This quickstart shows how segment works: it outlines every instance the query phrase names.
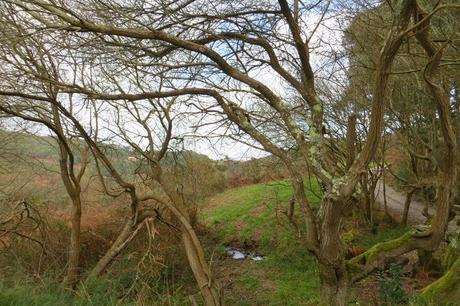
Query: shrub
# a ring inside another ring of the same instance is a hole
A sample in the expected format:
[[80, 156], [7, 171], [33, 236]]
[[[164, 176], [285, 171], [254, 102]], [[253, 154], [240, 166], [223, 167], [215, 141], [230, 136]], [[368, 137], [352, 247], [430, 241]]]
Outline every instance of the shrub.
[[403, 273], [401, 267], [398, 265], [392, 265], [387, 271], [379, 275], [380, 283], [379, 281], [380, 289], [380, 297], [382, 305], [386, 305], [390, 306], [395, 305], [406, 305], [408, 301], [408, 296], [403, 289], [402, 284], [401, 277]]

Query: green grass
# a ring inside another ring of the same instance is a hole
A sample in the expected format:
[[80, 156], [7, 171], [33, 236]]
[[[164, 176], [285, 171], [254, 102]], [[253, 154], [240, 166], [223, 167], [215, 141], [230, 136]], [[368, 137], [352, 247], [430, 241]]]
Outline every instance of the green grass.
[[[37, 282], [26, 282], [23, 277], [21, 282], [0, 283], [0, 306], [6, 306], [101, 306], [118, 305], [123, 306], [146, 305], [186, 305], [189, 303], [186, 295], [179, 289], [173, 292], [159, 292], [159, 285], [154, 282], [151, 283], [152, 287], [141, 292], [135, 290], [132, 296], [124, 296], [132, 284], [135, 273], [124, 276], [119, 276], [115, 278], [109, 277], [100, 278], [80, 286], [78, 290], [74, 292], [64, 288], [61, 284], [48, 279], [41, 279], [42, 285], [37, 285]], [[135, 303], [141, 295], [144, 304]]]
[[[244, 241], [250, 239], [255, 240], [261, 248], [269, 247], [275, 234], [276, 224], [280, 222], [287, 227], [287, 217], [281, 212], [287, 210], [289, 201], [293, 192], [291, 184], [287, 181], [280, 181], [271, 183], [246, 186], [228, 190], [212, 198], [210, 202], [213, 208], [204, 210], [202, 217], [207, 225], [212, 228], [218, 228], [218, 234], [222, 243], [228, 243], [234, 241]], [[312, 180], [305, 183], [307, 192], [308, 199], [314, 204], [319, 203], [319, 187], [316, 180]], [[281, 235], [278, 239], [283, 240], [292, 238]], [[296, 212], [299, 213], [299, 208], [296, 204]], [[276, 216], [276, 211], [278, 211], [278, 219]], [[299, 216], [299, 226], [301, 224]]]
[[20, 283], [15, 283], [13, 287], [8, 287], [4, 284], [0, 285], [0, 305], [5, 306], [40, 306], [44, 305], [48, 306], [69, 305], [81, 306], [86, 305], [116, 305], [116, 296], [109, 292], [97, 291], [101, 287], [92, 290], [92, 292], [83, 291], [83, 290], [74, 295], [64, 289], [58, 284], [53, 284], [52, 282], [48, 282], [45, 286], [37, 286], [36, 284]]
[[254, 276], [251, 271], [247, 271], [245, 275], [244, 275], [239, 279], [237, 281], [239, 284], [251, 290], [255, 290], [261, 287], [261, 281], [256, 277], [258, 276]]
[[[228, 190], [212, 198], [204, 209], [202, 217], [211, 231], [216, 234], [220, 243], [225, 244], [243, 244], [248, 240], [255, 243], [257, 250], [266, 256], [264, 261], [248, 263], [246, 271], [239, 267], [243, 271], [236, 281], [238, 295], [247, 295], [243, 298], [228, 297], [231, 293], [226, 294], [228, 305], [313, 305], [318, 302], [319, 292], [319, 282], [315, 259], [307, 253], [305, 249], [300, 243], [296, 233], [288, 222], [287, 218], [281, 211], [286, 210], [293, 193], [291, 184], [287, 181], [280, 181], [271, 183], [246, 186]], [[305, 183], [308, 199], [315, 206], [319, 201], [319, 187], [316, 180], [309, 180]], [[297, 223], [303, 229], [299, 208], [296, 204]], [[274, 215], [278, 209], [278, 218]]]
[[380, 242], [388, 241], [399, 237], [403, 235], [408, 231], [408, 227], [397, 227], [393, 228], [382, 228], [378, 230], [376, 234], [368, 233], [358, 236], [354, 243], [358, 246], [365, 248], [369, 248]]
[[277, 289], [273, 292], [271, 292], [270, 305], [304, 305], [308, 303], [316, 304], [319, 297], [319, 283], [317, 266], [314, 258], [306, 253], [305, 249], [298, 245], [292, 247], [287, 251], [276, 251], [265, 260], [260, 263], [264, 268], [269, 269], [269, 276], [275, 282]]
[[[231, 189], [211, 198], [202, 211], [201, 218], [208, 228], [212, 242], [207, 244], [208, 258], [212, 252], [219, 259], [215, 264], [227, 268], [230, 272], [223, 284], [227, 286], [230, 279], [232, 287], [225, 287], [225, 300], [227, 305], [317, 305], [319, 298], [319, 281], [316, 260], [310, 256], [300, 242], [297, 233], [289, 223], [282, 211], [287, 209], [293, 192], [292, 187], [288, 181], [280, 181], [267, 184], [260, 184]], [[29, 305], [95, 305], [134, 305], [136, 294], [125, 299], [121, 298], [133, 282], [134, 273], [119, 274], [104, 278], [81, 288], [75, 295], [65, 290], [57, 283], [45, 280], [43, 286], [37, 286], [37, 282], [0, 282], [0, 305], [12, 305], [16, 306]], [[150, 287], [145, 294], [147, 301], [144, 305], [188, 305], [187, 295], [196, 290], [191, 274], [189, 278], [183, 276], [175, 280], [174, 289], [151, 278], [146, 282]], [[248, 241], [266, 258], [258, 262], [248, 260], [243, 262], [226, 259], [224, 245], [231, 244], [243, 244]], [[357, 234], [352, 243], [366, 249], [378, 242], [385, 241], [399, 236], [408, 229], [402, 228], [382, 228], [375, 234]], [[308, 180], [305, 184], [308, 198], [314, 207], [319, 203], [319, 187], [316, 180]], [[296, 204], [296, 214], [298, 226], [303, 230], [300, 208]], [[217, 278], [223, 276], [216, 273]], [[176, 275], [173, 270], [170, 275]]]
[[[202, 218], [211, 232], [215, 234], [221, 244], [243, 244], [248, 240], [254, 240], [257, 248], [266, 258], [262, 261], [233, 268], [240, 271], [235, 283], [238, 288], [226, 294], [226, 303], [234, 305], [316, 305], [319, 300], [319, 280], [316, 260], [306, 252], [305, 248], [300, 244], [297, 234], [289, 224], [285, 215], [278, 213], [279, 218], [274, 217], [276, 208], [280, 211], [286, 210], [293, 193], [292, 187], [288, 181], [281, 181], [268, 184], [259, 184], [241, 187], [228, 190], [212, 198], [203, 210]], [[397, 227], [393, 228], [381, 227], [376, 234], [357, 232], [353, 236], [353, 244], [367, 249], [379, 242], [385, 241], [399, 237], [406, 232], [407, 228]], [[316, 180], [310, 180], [305, 183], [308, 198], [314, 207], [319, 202], [319, 187]], [[296, 206], [298, 225], [302, 225], [299, 207]], [[277, 242], [273, 242], [275, 235]], [[277, 228], [277, 223], [282, 225]]]

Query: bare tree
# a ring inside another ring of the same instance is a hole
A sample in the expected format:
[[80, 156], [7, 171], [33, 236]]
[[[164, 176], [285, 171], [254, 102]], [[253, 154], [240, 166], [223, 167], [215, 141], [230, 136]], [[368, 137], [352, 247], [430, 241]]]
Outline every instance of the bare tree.
[[[19, 97], [19, 101], [25, 100], [25, 104], [21, 102], [14, 103], [14, 108], [5, 98], [0, 105], [0, 110], [9, 115], [25, 120], [42, 124], [51, 130], [58, 144], [59, 150], [59, 165], [61, 177], [68, 195], [72, 201], [71, 229], [68, 264], [66, 278], [66, 283], [73, 287], [79, 280], [80, 250], [81, 246], [80, 239], [80, 230], [82, 207], [82, 187], [81, 182], [88, 165], [88, 147], [74, 142], [61, 119], [59, 111], [55, 105], [39, 102], [35, 104]], [[46, 50], [39, 45], [40, 38], [28, 39], [16, 41], [13, 53], [7, 44], [2, 48], [2, 61], [9, 69], [34, 74], [43, 80], [55, 78], [57, 73], [55, 66], [49, 65], [49, 54], [39, 53]], [[58, 93], [53, 85], [45, 83], [38, 84], [50, 100], [56, 101]], [[23, 34], [21, 28], [9, 26], [4, 28], [5, 37], [17, 37]], [[75, 150], [81, 160], [77, 166]], [[15, 89], [21, 91], [20, 85]], [[4, 86], [10, 85], [5, 82]], [[6, 25], [4, 19], [2, 24]]]
[[[92, 127], [90, 134], [72, 109], [81, 106], [72, 103], [73, 95], [62, 93], [59, 84], [70, 75], [69, 69], [65, 70], [66, 65], [75, 64], [75, 58], [68, 57], [68, 62], [60, 61], [59, 49], [49, 50], [44, 42], [34, 38], [31, 44], [27, 39], [27, 35], [20, 26], [7, 28], [10, 31], [14, 28], [18, 32], [8, 32], [10, 40], [2, 58], [6, 66], [5, 75], [21, 74], [21, 77], [32, 78], [33, 82], [24, 87], [15, 82], [8, 82], [8, 78], [2, 79], [4, 88], [1, 92], [3, 98], [0, 110], [9, 115], [41, 124], [52, 131], [57, 137], [61, 156], [60, 165], [62, 179], [74, 206], [72, 221], [71, 242], [69, 254], [69, 266], [66, 280], [73, 285], [78, 281], [78, 271], [80, 244], [81, 188], [80, 183], [86, 168], [88, 153], [92, 153], [102, 186], [108, 195], [115, 197], [125, 194], [129, 195], [130, 213], [123, 228], [115, 241], [91, 271], [89, 277], [99, 276], [136, 235], [148, 218], [158, 217], [158, 211], [152, 203], [168, 209], [177, 219], [181, 225], [182, 237], [189, 262], [206, 304], [217, 305], [221, 303], [220, 293], [204, 255], [202, 247], [191, 223], [187, 200], [180, 189], [162, 173], [161, 160], [166, 156], [169, 149], [173, 126], [170, 111], [175, 99], [166, 105], [148, 100], [147, 105], [152, 108], [144, 113], [139, 106], [123, 103], [111, 104], [115, 113], [115, 123], [121, 127], [120, 118], [123, 113], [134, 118], [145, 131], [148, 146], [145, 150], [136, 144], [123, 127], [117, 131], [119, 137], [132, 147], [141, 159], [146, 161], [149, 169], [148, 175], [151, 182], [150, 192], [143, 190], [136, 181], [131, 182], [120, 173], [103, 150], [97, 138], [97, 122], [103, 115], [108, 120], [107, 113], [100, 115], [96, 112], [96, 127]], [[86, 144], [86, 148], [81, 155], [81, 163], [78, 173], [74, 174], [74, 156], [70, 145], [69, 134], [70, 130], [64, 128], [63, 117], [76, 138]], [[102, 167], [122, 190], [114, 190], [109, 187], [102, 172]], [[159, 127], [149, 123], [152, 117], [157, 120]], [[160, 133], [164, 132], [164, 137], [154, 138]], [[26, 51], [17, 48], [20, 43]], [[158, 193], [158, 184], [163, 192]], [[61, 75], [62, 71], [67, 71], [66, 75]], [[72, 77], [76, 80], [76, 70]]]
[[[341, 61], [325, 61], [320, 73], [313, 64], [314, 49], [322, 47], [314, 39], [316, 33], [339, 7], [334, 7], [331, 2], [307, 3], [300, 1], [257, 2], [249, 1], [235, 6], [220, 2], [193, 1], [151, 2], [84, 1], [6, 0], [7, 6], [51, 33], [65, 35], [69, 42], [64, 49], [87, 59], [92, 57], [90, 73], [81, 68], [83, 78], [77, 81], [52, 80], [60, 91], [102, 101], [127, 101], [134, 104], [145, 100], [185, 96], [203, 97], [195, 102], [205, 112], [223, 112], [230, 122], [246, 133], [266, 151], [280, 159], [290, 172], [296, 200], [302, 211], [306, 232], [303, 237], [306, 249], [318, 259], [321, 285], [321, 303], [327, 305], [345, 305], [348, 285], [369, 274], [390, 258], [416, 248], [437, 247], [445, 232], [453, 180], [446, 177], [456, 173], [456, 144], [445, 94], [432, 80], [432, 73], [437, 67], [441, 53], [430, 47], [420, 33], [424, 33], [430, 17], [447, 6], [437, 5], [426, 14], [422, 12], [416, 0], [401, 0], [391, 6], [391, 22], [376, 61], [370, 93], [369, 127], [360, 152], [347, 161], [339, 147], [345, 135], [344, 129], [332, 136], [327, 130], [342, 123], [329, 111], [335, 104], [330, 97], [332, 91], [322, 85], [334, 86], [334, 73]], [[377, 246], [347, 264], [341, 243], [341, 231], [346, 210], [353, 204], [353, 195], [369, 164], [376, 155], [384, 125], [384, 113], [392, 68], [399, 51], [414, 32], [432, 59], [425, 73], [425, 78], [436, 101], [449, 157], [442, 175], [444, 184], [440, 191], [433, 230], [421, 233], [410, 233], [384, 247]], [[153, 150], [137, 150], [149, 161], [152, 172], [170, 199], [169, 207], [182, 224], [184, 241], [191, 265], [207, 306], [220, 303], [200, 247], [183, 209], [184, 204], [178, 192], [163, 182], [156, 154], [152, 157]], [[305, 194], [304, 179], [290, 154], [292, 150], [297, 151], [323, 188], [324, 193], [318, 213], [314, 212]], [[120, 181], [120, 185], [132, 191], [132, 186]], [[273, 78], [265, 79], [260, 74], [270, 74]], [[276, 88], [274, 79], [284, 88]], [[10, 91], [3, 91], [2, 95], [11, 95]], [[311, 25], [311, 18], [318, 20]], [[349, 131], [350, 139], [355, 134]]]

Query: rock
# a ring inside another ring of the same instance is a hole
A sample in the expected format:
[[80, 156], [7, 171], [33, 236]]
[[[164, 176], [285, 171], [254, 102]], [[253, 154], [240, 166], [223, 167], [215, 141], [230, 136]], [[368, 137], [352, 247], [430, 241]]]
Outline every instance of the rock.
[[229, 251], [228, 249], [228, 254], [234, 259], [238, 260], [245, 259], [246, 257], [243, 253], [237, 250], [234, 250], [230, 249]]
[[264, 259], [263, 256], [259, 255], [258, 255], [255, 253], [246, 253], [237, 249], [228, 247], [230, 248], [225, 249], [227, 250], [227, 254], [233, 258], [231, 259], [241, 260], [246, 259], [250, 259], [255, 261], [259, 261]]

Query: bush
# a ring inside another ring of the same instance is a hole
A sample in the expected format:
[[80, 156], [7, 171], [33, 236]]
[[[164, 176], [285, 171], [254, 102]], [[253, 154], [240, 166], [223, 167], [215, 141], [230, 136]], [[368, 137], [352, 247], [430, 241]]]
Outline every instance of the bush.
[[401, 279], [403, 273], [401, 267], [398, 265], [392, 265], [386, 272], [380, 274], [380, 283], [379, 281], [380, 289], [380, 297], [382, 305], [386, 305], [390, 306], [395, 305], [407, 305], [408, 300], [408, 296], [403, 289]]

